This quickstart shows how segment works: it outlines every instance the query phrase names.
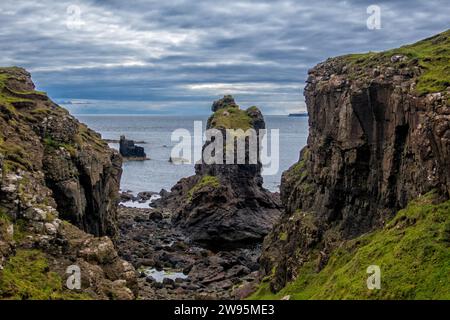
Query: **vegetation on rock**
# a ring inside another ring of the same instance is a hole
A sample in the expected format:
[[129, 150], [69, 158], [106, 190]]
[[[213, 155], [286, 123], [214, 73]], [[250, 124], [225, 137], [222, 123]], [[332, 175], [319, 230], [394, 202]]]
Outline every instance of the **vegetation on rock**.
[[[99, 299], [115, 298], [134, 299], [136, 272], [127, 262], [120, 259], [109, 237], [97, 238], [92, 237], [108, 235], [114, 238], [117, 234], [116, 199], [119, 187], [121, 168], [121, 157], [108, 147], [98, 134], [77, 121], [68, 111], [54, 103], [45, 93], [36, 91], [30, 74], [22, 68], [0, 68], [0, 286], [0, 299], [81, 299], [93, 297]], [[86, 279], [79, 293], [63, 289], [62, 280], [66, 267], [75, 261], [83, 266]], [[73, 232], [67, 232], [70, 225]]]
[[[406, 45], [399, 48], [378, 53], [372, 52], [361, 54], [352, 54], [343, 57], [350, 63], [350, 66], [362, 72], [368, 68], [377, 68], [383, 65], [387, 66], [396, 65], [404, 65], [411, 68], [418, 66], [421, 68], [422, 72], [418, 77], [416, 90], [419, 95], [430, 93], [445, 91], [450, 85], [450, 29], [444, 32], [410, 45]], [[392, 58], [398, 55], [398, 59]], [[403, 55], [407, 59], [402, 59]]]
[[199, 182], [192, 187], [187, 194], [187, 197], [189, 201], [191, 200], [194, 195], [195, 194], [200, 191], [207, 187], [214, 188], [218, 188], [220, 185], [220, 181], [217, 177], [209, 175], [206, 175], [201, 178]]
[[[299, 269], [297, 278], [276, 294], [271, 292], [269, 286], [270, 276], [263, 281], [252, 299], [279, 299], [287, 295], [292, 299], [450, 299], [450, 293], [448, 285], [450, 281], [450, 201], [436, 204], [437, 198], [436, 194], [432, 192], [411, 202], [405, 209], [401, 210], [384, 228], [345, 242], [332, 254], [326, 267], [317, 272], [317, 262], [309, 261]], [[369, 265], [378, 265], [381, 269], [381, 289], [369, 290], [366, 283], [367, 276], [366, 270]]]
[[219, 129], [239, 129], [246, 130], [252, 127], [252, 118], [248, 114], [246, 110], [239, 109], [239, 106], [233, 105], [217, 110], [211, 117], [210, 124], [211, 122], [212, 127]]
[[57, 273], [49, 271], [49, 265], [46, 257], [41, 251], [35, 250], [19, 249], [14, 256], [9, 259], [3, 270], [0, 271], [0, 299], [6, 299], [21, 300], [25, 299], [30, 300], [44, 300], [67, 299], [90, 299], [91, 297], [87, 295], [64, 289], [62, 280]]

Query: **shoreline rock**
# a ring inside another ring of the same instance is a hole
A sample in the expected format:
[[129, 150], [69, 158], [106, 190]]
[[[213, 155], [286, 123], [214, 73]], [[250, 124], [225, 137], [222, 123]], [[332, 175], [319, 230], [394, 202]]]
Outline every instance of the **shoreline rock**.
[[133, 140], [130, 140], [126, 139], [124, 135], [122, 135], [119, 142], [120, 144], [119, 151], [124, 160], [129, 161], [139, 161], [148, 160], [148, 159], [143, 147], [137, 146]]
[[[449, 89], [435, 93], [418, 93], [416, 89], [424, 72], [417, 59], [403, 55], [399, 55], [398, 51], [414, 49], [415, 44], [386, 52], [343, 56], [329, 59], [311, 69], [304, 92], [308, 111], [310, 128], [307, 146], [301, 152], [299, 161], [282, 174], [281, 197], [286, 212], [265, 240], [261, 261], [261, 277], [270, 276], [270, 288], [275, 293], [298, 276], [298, 270], [306, 263], [313, 264], [318, 271], [326, 266], [331, 253], [344, 242], [371, 231], [380, 229], [401, 209], [411, 201], [433, 190], [437, 191], [442, 199], [448, 199], [450, 194], [450, 128]], [[427, 53], [444, 44], [448, 47], [449, 31], [418, 43], [419, 50], [427, 45]], [[433, 63], [440, 63], [439, 55]], [[430, 62], [434, 57], [423, 58]]]
[[[203, 160], [195, 165], [196, 175], [182, 179], [172, 188], [170, 193], [164, 195], [155, 205], [174, 212], [172, 220], [175, 226], [179, 227], [187, 233], [192, 240], [211, 248], [240, 247], [260, 243], [270, 230], [280, 214], [281, 206], [277, 197], [262, 187], [261, 164], [258, 159], [256, 164], [249, 163], [248, 148], [247, 144], [246, 156], [247, 162], [243, 164], [206, 164]], [[208, 120], [207, 129], [215, 128], [223, 131], [227, 129], [226, 125], [255, 129], [259, 135], [259, 130], [265, 127], [263, 116], [255, 106], [242, 111], [230, 95], [213, 103], [212, 109], [214, 113]], [[209, 145], [205, 143], [203, 150]]]
[[[192, 242], [183, 231], [172, 224], [169, 216], [164, 218], [158, 215], [158, 210], [129, 208], [119, 208], [119, 222], [121, 235], [118, 244], [120, 256], [131, 263], [140, 273], [138, 280], [140, 299], [180, 299], [184, 300], [201, 299], [238, 299], [246, 296], [244, 288], [255, 282], [257, 276], [258, 264], [257, 259], [260, 253], [261, 245], [249, 248], [239, 248], [228, 251], [212, 251], [201, 247]], [[156, 281], [154, 277], [144, 274], [150, 270], [164, 278]], [[182, 277], [173, 279], [174, 273], [182, 274]]]
[[[0, 68], [0, 85], [8, 99], [0, 101], [0, 202], [0, 299], [134, 299], [138, 292], [136, 272], [131, 265], [119, 257], [114, 246], [118, 234], [117, 217], [117, 199], [121, 174], [122, 157], [102, 140], [100, 135], [78, 121], [65, 110], [56, 104], [44, 93], [35, 90], [30, 74], [20, 67]], [[69, 275], [66, 271], [69, 266], [79, 266], [81, 274], [81, 290], [69, 290], [65, 285]]]

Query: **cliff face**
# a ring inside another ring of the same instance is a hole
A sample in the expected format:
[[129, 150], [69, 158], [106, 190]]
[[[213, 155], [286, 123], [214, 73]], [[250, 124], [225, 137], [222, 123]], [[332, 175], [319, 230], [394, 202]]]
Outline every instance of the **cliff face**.
[[[189, 236], [195, 241], [202, 242], [217, 249], [223, 246], [237, 246], [259, 242], [266, 236], [280, 213], [280, 205], [277, 198], [262, 187], [261, 166], [259, 159], [254, 164], [250, 160], [248, 150], [248, 138], [246, 142], [246, 152], [244, 164], [236, 164], [225, 163], [226, 159], [226, 148], [232, 143], [235, 147], [234, 157], [237, 161], [236, 142], [235, 137], [226, 140], [226, 129], [253, 129], [257, 131], [266, 127], [263, 117], [258, 108], [252, 107], [246, 110], [241, 110], [230, 95], [223, 98], [215, 102], [212, 107], [214, 113], [208, 120], [207, 129], [216, 129], [221, 132], [226, 146], [223, 153], [223, 164], [209, 163], [204, 159], [195, 166], [196, 175], [183, 179], [174, 186], [169, 196], [162, 199], [163, 203], [172, 208], [174, 213], [173, 222], [189, 232]], [[203, 150], [209, 146], [209, 141], [203, 146]]]
[[450, 31], [442, 34], [415, 44], [386, 52], [344, 56], [327, 60], [310, 70], [305, 93], [309, 117], [310, 132], [307, 145], [301, 152], [300, 161], [283, 174], [281, 189], [281, 197], [286, 209], [281, 220], [266, 239], [261, 260], [263, 273], [271, 276], [271, 289], [278, 292], [286, 283], [298, 277], [299, 267], [313, 260], [316, 270], [321, 270], [327, 263], [331, 252], [344, 241], [381, 227], [400, 209], [405, 207], [410, 201], [432, 190], [437, 190], [442, 199], [448, 198], [450, 193], [450, 81], [448, 69], [450, 54]]
[[[51, 190], [61, 218], [70, 221], [84, 230], [97, 236], [106, 235], [113, 237], [117, 235], [116, 201], [119, 188], [121, 172], [121, 158], [116, 152], [108, 148], [99, 135], [80, 123], [65, 110], [56, 105], [43, 93], [34, 91], [34, 85], [28, 72], [18, 68], [0, 69], [0, 76], [4, 79], [2, 85], [2, 118], [0, 150], [4, 153], [6, 166], [12, 170], [41, 171], [46, 186]], [[11, 202], [5, 201], [4, 206], [11, 206]]]
[[[125, 278], [132, 284], [135, 270], [119, 258], [109, 237], [95, 238], [85, 232], [98, 236], [108, 236], [114, 239], [117, 233], [116, 203], [121, 175], [121, 157], [109, 148], [99, 135], [80, 123], [65, 110], [54, 103], [43, 93], [35, 90], [29, 73], [22, 68], [0, 68], [0, 211], [5, 231], [0, 239], [1, 259], [0, 264], [6, 270], [13, 267], [13, 261], [17, 255], [29, 257], [39, 256], [46, 260], [63, 276], [65, 263], [76, 262], [80, 264], [87, 289], [95, 296], [105, 298], [112, 292], [124, 298], [133, 296], [124, 283], [112, 283]], [[4, 296], [13, 295], [17, 292], [6, 292], [2, 286], [0, 293]], [[32, 258], [24, 264], [35, 262]], [[28, 250], [38, 250], [31, 254]], [[106, 294], [106, 286], [111, 290]]]

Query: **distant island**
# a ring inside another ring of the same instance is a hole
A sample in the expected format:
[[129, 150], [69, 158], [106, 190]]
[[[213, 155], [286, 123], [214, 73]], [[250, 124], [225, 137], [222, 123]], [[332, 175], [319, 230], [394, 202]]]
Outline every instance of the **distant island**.
[[287, 116], [292, 117], [308, 117], [308, 113], [306, 112], [302, 112], [304, 113], [291, 113]]

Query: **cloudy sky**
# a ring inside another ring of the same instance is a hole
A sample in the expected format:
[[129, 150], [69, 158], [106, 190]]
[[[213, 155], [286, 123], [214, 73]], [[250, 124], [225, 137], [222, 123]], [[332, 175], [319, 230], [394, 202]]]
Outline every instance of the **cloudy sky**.
[[[2, 0], [0, 4], [0, 66], [21, 65], [31, 71], [38, 89], [46, 91], [54, 100], [78, 102], [68, 106], [73, 113], [134, 113], [207, 114], [212, 101], [224, 94], [234, 94], [241, 106], [259, 105], [266, 114], [283, 114], [304, 109], [303, 88], [308, 68], [329, 57], [354, 52], [378, 51], [413, 42], [450, 28], [450, 6], [448, 0], [363, 1], [309, 0], [253, 1], [233, 0], [107, 1], [82, 0], [76, 1], [22, 1]], [[370, 30], [367, 26], [367, 7], [373, 4], [378, 5], [381, 11], [381, 29]]]

